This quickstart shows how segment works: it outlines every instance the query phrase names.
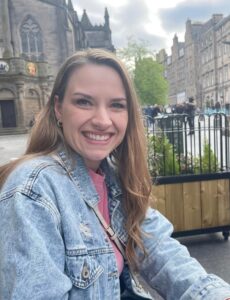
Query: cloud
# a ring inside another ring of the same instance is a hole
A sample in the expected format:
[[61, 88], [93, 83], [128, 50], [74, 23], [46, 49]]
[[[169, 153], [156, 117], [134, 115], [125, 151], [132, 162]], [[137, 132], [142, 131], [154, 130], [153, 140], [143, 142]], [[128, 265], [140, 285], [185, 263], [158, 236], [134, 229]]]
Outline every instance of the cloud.
[[191, 1], [186, 1], [179, 4], [176, 7], [168, 9], [159, 9], [159, 16], [161, 20], [163, 29], [170, 33], [170, 32], [185, 31], [185, 23], [187, 19], [191, 19], [193, 21], [201, 21], [205, 22], [211, 18], [212, 14], [219, 13], [229, 12], [230, 4], [229, 0], [206, 0], [200, 1], [195, 0]]
[[73, 5], [75, 9], [77, 12], [80, 21], [83, 13], [83, 10], [86, 9], [86, 11], [91, 22], [94, 25], [104, 24], [104, 14], [106, 5], [102, 2], [104, 1], [96, 0], [98, 1], [86, 0], [72, 0]]
[[101, 9], [103, 10], [105, 6], [103, 3], [103, 1], [97, 0], [98, 1], [86, 0], [72, 0], [73, 6], [81, 8], [81, 10], [86, 9], [89, 13], [95, 11], [100, 11]]
[[109, 11], [110, 15], [112, 34], [112, 38], [114, 43], [115, 48], [118, 48], [126, 46], [129, 37], [133, 37], [134, 39], [139, 40], [147, 41], [150, 47], [154, 50], [164, 47], [166, 43], [164, 38], [151, 34], [146, 28], [146, 24], [151, 21], [151, 16], [149, 13], [149, 9], [147, 5], [144, 1], [140, 0], [128, 0], [123, 4], [118, 7], [114, 7], [108, 6]]
[[145, 24], [149, 17], [148, 14], [148, 8], [145, 3], [141, 0], [130, 0], [124, 4], [119, 7], [111, 9], [111, 20], [112, 34], [115, 45], [115, 47], [120, 47], [125, 45], [128, 37], [132, 36], [137, 39], [142, 38], [144, 39], [147, 34], [145, 28]]
[[174, 33], [178, 34], [179, 38], [183, 37], [185, 30], [185, 24], [188, 18], [192, 21], [208, 21], [214, 13], [229, 13], [230, 9], [230, 0], [187, 0], [181, 1], [176, 5], [169, 8], [156, 8], [165, 3], [164, 7], [168, 2], [164, 0], [160, 3], [147, 1], [148, 0], [117, 0], [113, 1], [107, 0], [72, 0], [74, 6], [80, 19], [85, 8], [87, 12], [90, 20], [93, 25], [104, 24], [104, 11], [107, 6], [110, 17], [110, 25], [112, 32], [112, 40], [115, 48], [118, 48], [126, 46], [128, 37], [132, 36], [137, 39], [141, 39], [149, 42], [153, 50], [157, 50], [168, 47], [172, 44], [172, 40]]

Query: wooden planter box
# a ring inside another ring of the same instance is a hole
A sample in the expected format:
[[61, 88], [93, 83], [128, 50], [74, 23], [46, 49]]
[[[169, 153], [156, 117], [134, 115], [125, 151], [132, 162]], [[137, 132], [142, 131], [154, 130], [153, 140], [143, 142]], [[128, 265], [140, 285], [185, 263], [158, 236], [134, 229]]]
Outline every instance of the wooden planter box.
[[178, 183], [174, 183], [179, 181], [176, 179], [166, 184], [167, 180], [164, 180], [153, 185], [152, 193], [155, 199], [151, 204], [151, 206], [157, 209], [171, 221], [174, 226], [174, 236], [179, 236], [202, 233], [222, 231], [226, 240], [229, 234], [230, 228], [230, 174], [225, 173], [224, 176], [213, 176], [215, 177], [210, 179], [204, 178], [196, 178], [196, 176], [190, 177], [190, 182], [183, 182], [185, 179]]

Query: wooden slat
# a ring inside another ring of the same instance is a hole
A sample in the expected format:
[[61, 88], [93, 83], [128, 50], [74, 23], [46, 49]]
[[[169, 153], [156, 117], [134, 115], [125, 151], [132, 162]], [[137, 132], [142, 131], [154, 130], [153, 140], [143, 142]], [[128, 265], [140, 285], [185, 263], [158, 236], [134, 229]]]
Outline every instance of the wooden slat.
[[201, 193], [202, 213], [202, 228], [219, 226], [218, 225], [218, 203], [217, 184], [217, 180], [212, 180], [208, 181], [201, 181]]
[[183, 186], [183, 191], [184, 211], [184, 230], [188, 230], [197, 229], [201, 228], [201, 208], [200, 187], [200, 182], [192, 182], [188, 183], [184, 183]]
[[215, 180], [194, 182], [179, 184], [170, 184], [153, 186], [152, 193], [156, 200], [151, 202], [151, 206], [157, 209], [169, 219], [173, 223], [175, 231], [190, 230], [221, 226], [230, 225], [230, 179], [222, 179], [220, 180]]
[[159, 186], [153, 185], [152, 190], [152, 199], [153, 199], [150, 204], [152, 207], [158, 210], [163, 214], [166, 216], [166, 206], [165, 189], [165, 185], [157, 185]]
[[166, 205], [166, 214], [167, 218], [171, 221], [174, 226], [174, 230], [176, 231], [180, 231], [184, 229], [184, 214], [183, 191], [182, 184], [168, 184], [170, 185], [165, 185]]
[[230, 223], [230, 203], [229, 184], [229, 180], [227, 179], [223, 180], [218, 180], [217, 183], [217, 187], [218, 207], [218, 225], [220, 226], [225, 225], [229, 225]]

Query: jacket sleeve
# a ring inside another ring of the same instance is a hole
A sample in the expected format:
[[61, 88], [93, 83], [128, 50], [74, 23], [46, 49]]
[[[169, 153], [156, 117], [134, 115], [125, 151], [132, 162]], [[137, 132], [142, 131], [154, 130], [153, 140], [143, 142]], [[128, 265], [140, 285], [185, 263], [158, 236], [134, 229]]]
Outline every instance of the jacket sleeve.
[[142, 225], [144, 244], [148, 254], [140, 266], [140, 272], [145, 281], [154, 289], [167, 300], [220, 300], [230, 299], [230, 285], [218, 277], [212, 274], [207, 274], [203, 267], [199, 263], [198, 261], [190, 256], [187, 248], [171, 237], [173, 230], [172, 224], [162, 215], [157, 210], [149, 209]]
[[20, 192], [8, 192], [1, 197], [0, 206], [0, 300], [27, 300], [31, 299], [36, 300], [40, 299], [55, 300], [68, 300], [68, 293], [72, 286], [70, 279], [64, 274], [65, 254], [63, 242], [60, 231], [60, 224], [58, 212], [49, 202], [35, 195], [33, 199]]

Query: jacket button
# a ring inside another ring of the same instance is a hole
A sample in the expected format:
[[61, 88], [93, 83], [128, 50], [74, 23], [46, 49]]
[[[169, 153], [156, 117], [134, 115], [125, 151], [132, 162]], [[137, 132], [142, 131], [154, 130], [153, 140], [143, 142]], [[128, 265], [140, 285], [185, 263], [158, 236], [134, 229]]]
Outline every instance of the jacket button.
[[82, 276], [84, 279], [88, 279], [90, 274], [89, 270], [87, 266], [83, 266], [82, 272]]

